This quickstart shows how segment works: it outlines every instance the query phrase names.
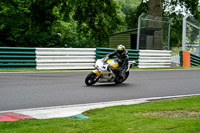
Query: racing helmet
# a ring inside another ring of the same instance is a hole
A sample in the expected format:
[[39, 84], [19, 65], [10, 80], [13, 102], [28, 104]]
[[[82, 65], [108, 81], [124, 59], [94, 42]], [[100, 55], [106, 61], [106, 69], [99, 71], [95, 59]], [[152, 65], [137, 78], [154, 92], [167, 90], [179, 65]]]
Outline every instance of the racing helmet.
[[117, 46], [117, 53], [121, 56], [123, 56], [125, 53], [125, 46], [121, 44]]

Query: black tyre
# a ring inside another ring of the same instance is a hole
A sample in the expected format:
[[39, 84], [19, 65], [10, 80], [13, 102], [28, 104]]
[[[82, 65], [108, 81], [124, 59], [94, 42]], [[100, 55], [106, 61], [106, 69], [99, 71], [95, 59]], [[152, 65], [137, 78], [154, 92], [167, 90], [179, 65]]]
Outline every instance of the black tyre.
[[127, 79], [129, 75], [129, 71], [128, 70], [125, 74], [125, 78], [123, 79], [116, 78], [115, 81], [116, 84], [118, 84], [122, 83]]
[[85, 84], [88, 86], [90, 86], [96, 83], [98, 80], [96, 79], [97, 77], [95, 73], [92, 72], [88, 74], [85, 80]]
[[124, 82], [129, 76], [129, 72], [128, 70], [125, 74], [125, 77], [122, 82]]

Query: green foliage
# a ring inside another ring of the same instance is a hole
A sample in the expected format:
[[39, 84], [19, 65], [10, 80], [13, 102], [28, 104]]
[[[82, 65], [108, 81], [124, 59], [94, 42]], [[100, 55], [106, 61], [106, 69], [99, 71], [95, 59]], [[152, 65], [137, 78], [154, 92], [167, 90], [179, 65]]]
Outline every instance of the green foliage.
[[[185, 12], [186, 14], [190, 14], [192, 16], [196, 19], [200, 21], [200, 14], [198, 10], [198, 0], [184, 0], [174, 1], [162, 0], [163, 4], [163, 17], [166, 17], [173, 18], [173, 20], [171, 24], [171, 33], [170, 42], [171, 48], [178, 45], [179, 44], [181, 44], [182, 38], [182, 20], [183, 16], [182, 13]], [[136, 28], [137, 28], [137, 24], [138, 18], [142, 13], [147, 13], [148, 11], [148, 0], [147, 2], [143, 0], [142, 1], [135, 11], [130, 11], [130, 12], [126, 17], [126, 21], [129, 29]], [[181, 9], [177, 10], [175, 10], [177, 6], [180, 6]]]
[[139, 1], [141, 0], [116, 0], [120, 6], [121, 7], [121, 11], [126, 15], [128, 15], [130, 11], [134, 11], [138, 6], [141, 2]]
[[[18, 42], [18, 44], [21, 40], [21, 35], [23, 35], [27, 30], [27, 26], [28, 20], [26, 16], [28, 16], [30, 12], [30, 11], [27, 7], [26, 9], [27, 1], [11, 1], [7, 0], [9, 1], [2, 1], [0, 4], [0, 10], [1, 8], [0, 15], [0, 45], [7, 45], [14, 46], [13, 42]], [[19, 4], [16, 3], [18, 2]], [[21, 28], [22, 27], [24, 28]]]
[[199, 122], [200, 114], [200, 96], [186, 98], [157, 101], [141, 104], [132, 105], [126, 106], [119, 106], [103, 108], [98, 109], [90, 110], [83, 114], [90, 117], [89, 119], [77, 120], [66, 118], [49, 119], [37, 120], [36, 119], [11, 122], [0, 122], [0, 133], [13, 133], [11, 132], [20, 133], [47, 133], [84, 133], [122, 133], [199, 133], [200, 129], [200, 120]]
[[118, 8], [117, 3], [111, 0], [110, 1], [106, 0], [101, 1], [93, 0], [85, 0], [86, 4], [80, 0], [76, 3], [75, 15], [73, 17], [74, 20], [78, 22], [77, 23], [78, 27], [77, 26], [78, 33], [80, 33], [90, 40], [92, 40], [96, 44], [99, 46], [105, 46], [108, 41], [108, 36], [109, 34], [118, 30], [120, 24], [122, 24], [122, 20], [120, 18], [117, 14], [117, 10], [116, 9]]
[[122, 20], [117, 13], [118, 6], [117, 3], [112, 0], [99, 1], [95, 0], [57, 0], [8, 0], [6, 1], [4, 0], [0, 2], [0, 45], [7, 46], [25, 46], [48, 47], [89, 47], [104, 46], [108, 45], [109, 34], [118, 30], [119, 30]]
[[[109, 39], [109, 34], [116, 32], [137, 28], [138, 18], [142, 13], [147, 13], [148, 9], [148, 2], [139, 0], [105, 0], [101, 1], [95, 0], [0, 0], [0, 46], [16, 46], [39, 47], [91, 47], [104, 46], [108, 47]], [[171, 27], [171, 47], [181, 43], [182, 23], [182, 17], [181, 10], [176, 11], [175, 9], [178, 5], [183, 8], [185, 6], [186, 12], [190, 14], [200, 21], [200, 14], [198, 11], [198, 0], [184, 0], [174, 1], [162, 0], [163, 4], [163, 16], [173, 18], [173, 21]]]
[[[134, 29], [136, 24], [137, 26], [137, 18], [140, 14], [142, 11], [141, 10], [137, 12], [137, 10], [135, 9], [140, 8], [140, 2], [141, 4], [140, 0], [116, 0], [116, 1], [119, 5], [120, 6], [120, 10], [118, 12], [120, 13], [118, 13], [123, 20], [125, 21], [122, 27], [121, 28], [122, 31], [124, 31], [128, 29], [132, 29], [134, 26]], [[139, 14], [139, 15], [137, 14], [138, 12]]]
[[130, 10], [127, 16], [126, 15], [126, 20], [128, 27], [128, 29], [132, 29], [137, 28], [138, 24], [138, 17], [143, 13], [147, 13], [148, 6], [147, 3], [143, 2], [145, 3], [141, 2], [140, 5], [135, 9], [137, 10]]
[[[173, 20], [171, 26], [171, 43], [171, 47], [174, 47], [180, 44], [181, 44], [182, 40], [182, 24], [183, 12], [187, 13], [185, 14], [190, 14], [192, 16], [196, 19], [200, 21], [200, 14], [198, 10], [198, 0], [186, 0], [174, 1], [170, 2], [166, 0], [165, 2], [164, 0], [164, 6], [165, 4], [163, 11], [165, 11], [164, 14], [164, 16], [168, 17], [173, 18]], [[180, 9], [175, 11], [175, 9], [178, 5], [182, 8]], [[167, 10], [166, 10], [170, 5], [171, 7], [171, 8]], [[197, 36], [192, 36], [195, 37]]]

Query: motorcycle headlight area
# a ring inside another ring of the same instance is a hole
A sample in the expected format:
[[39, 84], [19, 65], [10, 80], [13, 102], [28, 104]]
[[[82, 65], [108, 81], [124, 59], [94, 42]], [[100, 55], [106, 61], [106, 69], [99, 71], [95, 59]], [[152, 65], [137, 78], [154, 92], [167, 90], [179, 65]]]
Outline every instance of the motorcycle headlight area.
[[97, 65], [96, 68], [101, 71], [104, 72], [102, 71], [107, 71], [108, 67], [108, 65]]
[[95, 68], [99, 69], [97, 70], [104, 72], [102, 71], [107, 71], [109, 64], [104, 64], [102, 60], [103, 59], [98, 59], [100, 60], [97, 60], [95, 64]]
[[103, 65], [103, 63], [99, 61], [98, 60], [95, 64], [95, 68], [98, 68]]

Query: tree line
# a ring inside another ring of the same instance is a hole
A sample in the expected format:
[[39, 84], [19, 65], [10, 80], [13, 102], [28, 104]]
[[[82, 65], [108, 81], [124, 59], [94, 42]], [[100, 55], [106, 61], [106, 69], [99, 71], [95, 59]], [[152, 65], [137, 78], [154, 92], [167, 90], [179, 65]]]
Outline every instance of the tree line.
[[103, 46], [107, 44], [108, 40], [108, 35], [113, 32], [120, 30], [120, 25], [123, 25], [123, 21], [118, 14], [118, 10], [119, 6], [115, 1], [111, 0], [104, 0], [100, 1], [96, 0], [1, 0], [0, 5], [0, 46], [17, 46], [40, 47], [88, 47]]
[[[95, 47], [100, 46], [109, 47], [109, 34], [122, 31], [129, 29], [137, 28], [137, 19], [141, 13], [148, 13], [148, 0], [74, 0], [0, 0], [0, 46], [25, 47]], [[175, 7], [178, 5], [185, 7], [186, 11], [199, 20], [200, 19], [198, 9], [198, 0], [182, 0], [176, 1], [160, 0], [162, 3], [162, 14], [166, 17], [173, 17], [174, 19], [172, 26], [171, 38], [172, 45], [180, 43], [181, 39], [182, 14], [178, 11], [174, 11]]]

